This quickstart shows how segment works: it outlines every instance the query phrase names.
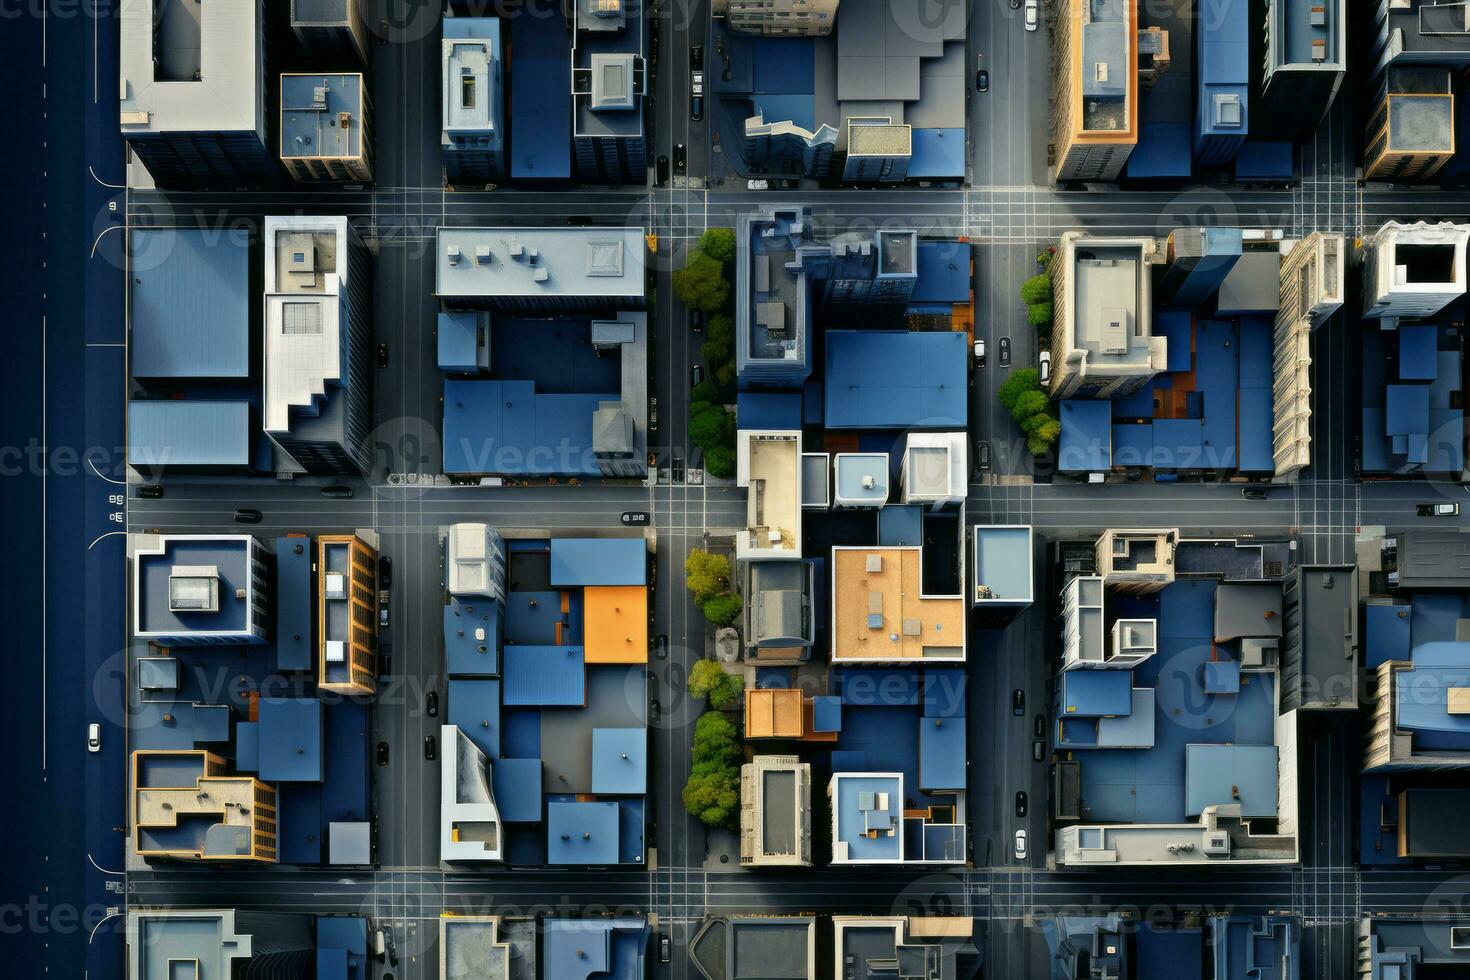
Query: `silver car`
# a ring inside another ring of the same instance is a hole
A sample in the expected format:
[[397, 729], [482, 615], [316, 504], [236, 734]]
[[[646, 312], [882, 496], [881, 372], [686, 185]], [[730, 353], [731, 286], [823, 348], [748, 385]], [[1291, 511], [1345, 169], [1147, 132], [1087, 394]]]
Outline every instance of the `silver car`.
[[1024, 19], [1025, 29], [1028, 31], [1036, 31], [1039, 26], [1039, 0], [1025, 0]]

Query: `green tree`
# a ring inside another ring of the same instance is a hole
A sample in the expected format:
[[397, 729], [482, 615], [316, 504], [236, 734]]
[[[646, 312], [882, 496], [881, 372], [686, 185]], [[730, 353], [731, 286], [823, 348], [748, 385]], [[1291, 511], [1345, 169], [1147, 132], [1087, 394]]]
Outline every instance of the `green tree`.
[[731, 344], [728, 339], [718, 339], [710, 336], [701, 346], [700, 352], [703, 360], [710, 369], [714, 370], [730, 361], [732, 352]]
[[1038, 328], [1049, 326], [1053, 319], [1053, 305], [1051, 300], [1037, 303], [1028, 307], [1027, 312], [1028, 323], [1033, 327]]
[[729, 393], [734, 391], [737, 375], [737, 369], [733, 360], [725, 363], [715, 370], [715, 380], [721, 392]]
[[691, 414], [688, 433], [690, 441], [695, 445], [703, 449], [726, 444], [733, 444], [734, 436], [734, 423], [730, 414], [722, 407], [705, 403], [698, 403], [691, 406]]
[[998, 391], [998, 398], [1004, 407], [1012, 411], [1018, 400], [1026, 391], [1039, 390], [1039, 372], [1035, 369], [1023, 369], [1014, 371]]
[[1051, 301], [1052, 291], [1050, 278], [1045, 274], [1037, 274], [1027, 279], [1022, 283], [1020, 293], [1021, 299], [1029, 306]]
[[706, 771], [692, 773], [682, 792], [682, 799], [687, 811], [709, 827], [732, 827], [739, 810], [740, 799], [738, 770], [731, 767], [716, 767]]
[[731, 479], [736, 473], [736, 457], [734, 449], [728, 446], [720, 445], [704, 449], [704, 469], [710, 475], [720, 479]]
[[721, 342], [727, 344], [733, 344], [734, 335], [733, 320], [728, 314], [715, 314], [709, 318], [706, 328], [706, 336], [707, 342]]
[[739, 734], [734, 724], [720, 712], [706, 712], [697, 719], [693, 736], [692, 759], [695, 764], [711, 762], [728, 765], [740, 756]]
[[690, 393], [691, 415], [694, 404], [715, 404], [719, 399], [719, 389], [713, 380], [707, 379], [692, 388]]
[[[723, 708], [733, 704], [743, 690], [743, 678], [725, 671], [717, 661], [705, 658], [699, 660], [691, 667], [688, 682], [688, 688], [691, 695], [697, 698], [706, 698], [711, 708]], [[709, 602], [718, 601], [717, 597]]]
[[694, 548], [690, 552], [685, 561], [686, 585], [697, 603], [701, 603], [728, 590], [730, 585], [731, 564], [726, 556]]
[[722, 263], [731, 261], [735, 256], [736, 246], [734, 229], [725, 227], [711, 227], [704, 232], [698, 242], [698, 250], [705, 255]]
[[1010, 411], [1019, 424], [1030, 417], [1047, 412], [1050, 403], [1046, 394], [1039, 389], [1033, 388], [1022, 393]]
[[740, 595], [734, 592], [715, 596], [703, 602], [702, 609], [707, 620], [717, 626], [728, 626], [739, 616], [743, 608], [743, 601]]
[[687, 306], [711, 313], [718, 311], [727, 303], [730, 293], [730, 285], [724, 274], [724, 269], [721, 262], [701, 252], [697, 252], [691, 256], [683, 269], [675, 270], [672, 275], [672, 283], [676, 296]]

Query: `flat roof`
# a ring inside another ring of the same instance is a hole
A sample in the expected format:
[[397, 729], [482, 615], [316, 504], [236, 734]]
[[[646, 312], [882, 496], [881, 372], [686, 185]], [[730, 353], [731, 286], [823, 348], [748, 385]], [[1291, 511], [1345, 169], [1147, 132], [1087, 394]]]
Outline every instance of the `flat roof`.
[[248, 243], [235, 236], [206, 229], [182, 228], [135, 228], [128, 231], [130, 285], [132, 373], [139, 379], [248, 379], [250, 375], [250, 254]]
[[[1033, 598], [1033, 575], [1032, 530], [1029, 525], [974, 525], [973, 530], [973, 561], [975, 570], [976, 602], [1031, 602]], [[979, 594], [980, 587], [987, 587], [990, 594], [982, 599]]]
[[[170, 132], [193, 133], [250, 131], [263, 136], [265, 124], [261, 3], [244, 0], [198, 4], [172, 3], [160, 6], [153, 0], [122, 0], [120, 11], [121, 130], [124, 136]], [[155, 18], [155, 8], [162, 6], [164, 17]]]
[[645, 227], [602, 228], [598, 227], [440, 227], [436, 234], [436, 295], [442, 297], [591, 297], [613, 299], [643, 299], [645, 283]]
[[922, 553], [918, 547], [838, 547], [833, 549], [832, 659], [882, 661], [924, 659], [964, 660], [966, 606], [962, 596], [927, 596], [922, 594]]

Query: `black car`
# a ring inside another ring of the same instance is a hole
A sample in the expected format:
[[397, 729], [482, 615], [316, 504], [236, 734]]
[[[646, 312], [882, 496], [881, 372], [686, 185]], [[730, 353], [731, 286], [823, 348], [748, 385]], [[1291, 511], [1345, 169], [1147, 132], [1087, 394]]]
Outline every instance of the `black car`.
[[1025, 715], [1025, 693], [1023, 689], [1018, 688], [1013, 690], [1012, 701], [1012, 706], [1013, 714], [1019, 717]]
[[1015, 795], [1015, 814], [1017, 818], [1023, 818], [1027, 815], [1028, 809], [1028, 797], [1026, 792], [1022, 791], [1018, 791]]
[[621, 523], [625, 526], [648, 526], [651, 522], [651, 518], [649, 513], [645, 511], [628, 511], [622, 513], [620, 517]]
[[430, 717], [437, 717], [439, 713], [439, 699], [437, 691], [431, 690], [426, 693], [425, 706], [426, 714]]
[[388, 589], [380, 589], [378, 593], [379, 625], [380, 630], [387, 629], [390, 623], [391, 591]]
[[703, 311], [692, 307], [688, 312], [688, 318], [691, 329], [696, 333], [702, 332], [704, 325], [704, 315]]
[[690, 67], [691, 71], [698, 71], [704, 69], [704, 52], [703, 45], [697, 44], [690, 47]]
[[684, 144], [680, 143], [675, 143], [673, 150], [673, 154], [674, 172], [680, 175], [685, 174], [687, 169], [687, 150]]
[[377, 565], [377, 570], [378, 584], [380, 588], [387, 588], [391, 586], [392, 582], [392, 559], [388, 556], [380, 556]]
[[1009, 367], [1011, 364], [1011, 345], [1009, 337], [1001, 337], [998, 342], [999, 354], [999, 362], [1002, 367]]
[[1245, 499], [1254, 500], [1263, 500], [1267, 499], [1267, 492], [1263, 487], [1251, 486], [1242, 488], [1242, 495]]
[[378, 344], [376, 348], [376, 363], [378, 368], [387, 368], [389, 364], [389, 354], [387, 344]]
[[704, 381], [704, 370], [703, 366], [699, 364], [694, 364], [691, 369], [691, 386], [697, 386]]
[[378, 741], [376, 748], [376, 761], [378, 766], [385, 766], [389, 764], [390, 751], [389, 744], [385, 741]]
[[668, 655], [668, 636], [665, 634], [657, 634], [654, 639], [654, 649], [656, 659], [666, 659]]
[[435, 736], [431, 734], [424, 736], [423, 745], [424, 757], [426, 761], [434, 761], [437, 757], [437, 741]]
[[263, 515], [259, 510], [252, 508], [239, 508], [234, 512], [233, 519], [235, 523], [246, 524], [259, 524], [263, 519]]
[[975, 85], [977, 92], [982, 93], [988, 92], [990, 87], [990, 79], [988, 70], [984, 69], [980, 69], [976, 71]]
[[164, 497], [164, 490], [159, 484], [148, 485], [140, 486], [137, 491], [138, 498], [153, 499], [158, 499]]
[[659, 954], [661, 963], [669, 963], [671, 960], [671, 939], [667, 936], [660, 937], [660, 952]]
[[656, 161], [656, 184], [660, 186], [667, 184], [669, 177], [669, 171], [670, 163], [668, 155], [660, 155]]
[[1041, 714], [1037, 714], [1034, 718], [1033, 731], [1033, 737], [1038, 738], [1044, 738], [1046, 733], [1046, 721], [1045, 716]]
[[985, 471], [990, 469], [991, 465], [991, 455], [990, 444], [986, 441], [981, 441], [977, 443], [977, 464], [980, 470]]
[[686, 474], [685, 465], [685, 461], [679, 457], [674, 457], [671, 466], [672, 480], [676, 483], [683, 483]]
[[342, 499], [351, 499], [354, 495], [354, 490], [349, 486], [337, 484], [339, 485], [330, 485], [322, 488], [321, 493], [324, 497]]
[[661, 703], [656, 699], [651, 699], [649, 703], [648, 719], [651, 726], [658, 726], [661, 721]]

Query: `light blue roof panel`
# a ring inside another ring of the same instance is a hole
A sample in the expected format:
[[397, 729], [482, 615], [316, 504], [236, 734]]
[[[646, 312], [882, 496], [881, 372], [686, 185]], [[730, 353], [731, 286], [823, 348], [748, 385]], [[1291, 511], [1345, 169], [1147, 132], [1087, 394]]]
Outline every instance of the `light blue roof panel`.
[[834, 330], [826, 333], [826, 386], [825, 419], [828, 428], [964, 428], [968, 419], [967, 335], [957, 332], [920, 332], [869, 330]]
[[249, 403], [242, 401], [143, 400], [128, 404], [128, 457], [130, 465], [143, 468], [168, 467], [247, 467], [251, 460], [251, 421]]
[[1062, 428], [1057, 466], [1061, 472], [1079, 472], [1108, 470], [1111, 465], [1111, 404], [1104, 400], [1080, 399], [1065, 399], [1060, 402], [1059, 416]]
[[642, 538], [554, 538], [551, 542], [551, 562], [550, 583], [555, 588], [568, 588], [596, 586], [634, 586], [646, 584], [647, 548]]
[[1188, 744], [1185, 757], [1186, 783], [1186, 815], [1196, 817], [1209, 805], [1239, 803], [1243, 817], [1275, 817], [1277, 813], [1277, 748], [1272, 745]]
[[[619, 804], [615, 802], [583, 802], [551, 801], [547, 809], [547, 863], [553, 865], [609, 865], [619, 863]], [[564, 974], [549, 972], [552, 964], [548, 964], [548, 975], [569, 976], [580, 975], [570, 973]], [[589, 970], [588, 975], [594, 975], [600, 971]]]
[[320, 782], [324, 775], [323, 738], [323, 706], [320, 700], [300, 698], [262, 698], [259, 703], [257, 732], [259, 744], [258, 754], [260, 779], [269, 782]]
[[239, 236], [204, 229], [140, 228], [129, 231], [131, 270], [131, 358], [134, 377], [146, 379], [248, 379], [250, 375], [250, 342], [249, 247]]
[[579, 646], [542, 646], [510, 645], [503, 650], [503, 703], [507, 706], [585, 706], [585, 672], [583, 648]]
[[597, 794], [626, 795], [643, 795], [647, 790], [647, 730], [642, 728], [595, 728], [592, 734], [592, 791]]

